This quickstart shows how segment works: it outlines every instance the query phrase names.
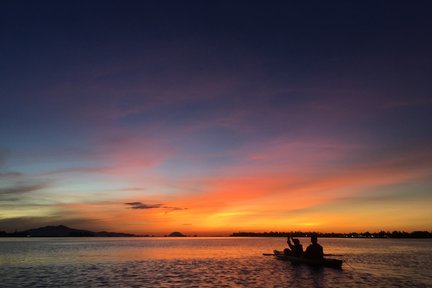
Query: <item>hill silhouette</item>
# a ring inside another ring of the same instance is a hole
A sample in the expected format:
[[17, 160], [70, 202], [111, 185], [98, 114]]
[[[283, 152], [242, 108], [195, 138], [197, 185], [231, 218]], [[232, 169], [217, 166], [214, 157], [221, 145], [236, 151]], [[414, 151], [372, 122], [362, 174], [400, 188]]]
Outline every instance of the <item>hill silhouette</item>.
[[0, 237], [136, 237], [140, 235], [126, 233], [112, 232], [103, 231], [99, 232], [95, 232], [87, 230], [76, 229], [68, 227], [63, 225], [57, 226], [48, 226], [16, 232], [8, 233], [0, 231]]
[[186, 237], [186, 235], [185, 235], [180, 232], [173, 232], [168, 235], [166, 236], [169, 237]]

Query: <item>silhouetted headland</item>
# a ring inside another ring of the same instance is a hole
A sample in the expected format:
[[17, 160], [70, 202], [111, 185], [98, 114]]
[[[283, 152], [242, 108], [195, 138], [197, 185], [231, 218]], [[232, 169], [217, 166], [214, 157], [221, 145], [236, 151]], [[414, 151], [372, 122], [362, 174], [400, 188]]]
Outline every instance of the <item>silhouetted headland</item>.
[[313, 234], [317, 234], [318, 237], [325, 238], [432, 238], [432, 232], [426, 231], [412, 231], [414, 232], [396, 231], [391, 232], [389, 231], [381, 231], [376, 233], [366, 232], [356, 233], [358, 232], [344, 233], [331, 233], [309, 232], [301, 232], [297, 231], [295, 232], [237, 232], [230, 235], [232, 237], [286, 237], [290, 236], [297, 237], [309, 237]]
[[[0, 231], [0, 237], [142, 237], [142, 235], [138, 235], [126, 233], [112, 232], [102, 231], [100, 232], [96, 232], [71, 228], [63, 225], [57, 226], [48, 226], [32, 229], [10, 233]], [[147, 234], [143, 236], [148, 236]]]
[[185, 235], [180, 232], [173, 232], [168, 235], [165, 236], [167, 237], [186, 237], [186, 235]]

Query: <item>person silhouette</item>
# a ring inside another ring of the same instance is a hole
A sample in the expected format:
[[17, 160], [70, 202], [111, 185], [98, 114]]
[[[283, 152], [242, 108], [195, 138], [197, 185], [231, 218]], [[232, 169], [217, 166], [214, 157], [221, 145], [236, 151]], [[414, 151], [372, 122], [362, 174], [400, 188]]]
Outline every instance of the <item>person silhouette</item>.
[[[284, 249], [284, 254], [290, 256], [298, 257], [302, 257], [303, 255], [303, 247], [298, 239], [294, 239], [292, 236], [288, 236], [290, 237], [287, 237], [287, 243], [289, 247], [289, 248]], [[291, 243], [291, 241], [292, 239], [293, 243]]]
[[318, 239], [316, 234], [313, 234], [311, 237], [311, 243], [307, 248], [304, 254], [305, 257], [311, 259], [323, 259], [324, 255], [323, 251], [323, 247], [321, 245], [317, 243]]

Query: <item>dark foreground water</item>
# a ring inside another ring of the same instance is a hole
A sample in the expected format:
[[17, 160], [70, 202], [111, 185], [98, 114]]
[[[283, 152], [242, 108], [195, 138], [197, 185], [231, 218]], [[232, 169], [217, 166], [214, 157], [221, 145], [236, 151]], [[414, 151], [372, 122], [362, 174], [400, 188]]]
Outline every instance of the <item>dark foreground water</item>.
[[[432, 287], [432, 240], [356, 239], [319, 239], [326, 253], [341, 254], [337, 258], [345, 260], [342, 271], [329, 268], [316, 269], [306, 266], [298, 266], [263, 255], [275, 249], [283, 249], [285, 238], [114, 238], [2, 238], [0, 242], [0, 287]], [[305, 248], [309, 239], [300, 239]]]

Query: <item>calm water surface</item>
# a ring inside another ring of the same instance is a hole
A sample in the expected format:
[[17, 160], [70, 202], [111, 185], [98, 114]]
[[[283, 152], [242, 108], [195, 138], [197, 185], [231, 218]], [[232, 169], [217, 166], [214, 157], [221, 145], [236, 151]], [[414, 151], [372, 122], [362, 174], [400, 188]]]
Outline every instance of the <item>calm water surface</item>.
[[[342, 271], [329, 268], [318, 269], [300, 265], [294, 265], [261, 254], [284, 248], [285, 238], [14, 238], [2, 238], [0, 242], [0, 287], [432, 287], [432, 240], [361, 239], [319, 239], [326, 253], [339, 254], [338, 258], [345, 260]], [[310, 240], [301, 239], [305, 248]]]

